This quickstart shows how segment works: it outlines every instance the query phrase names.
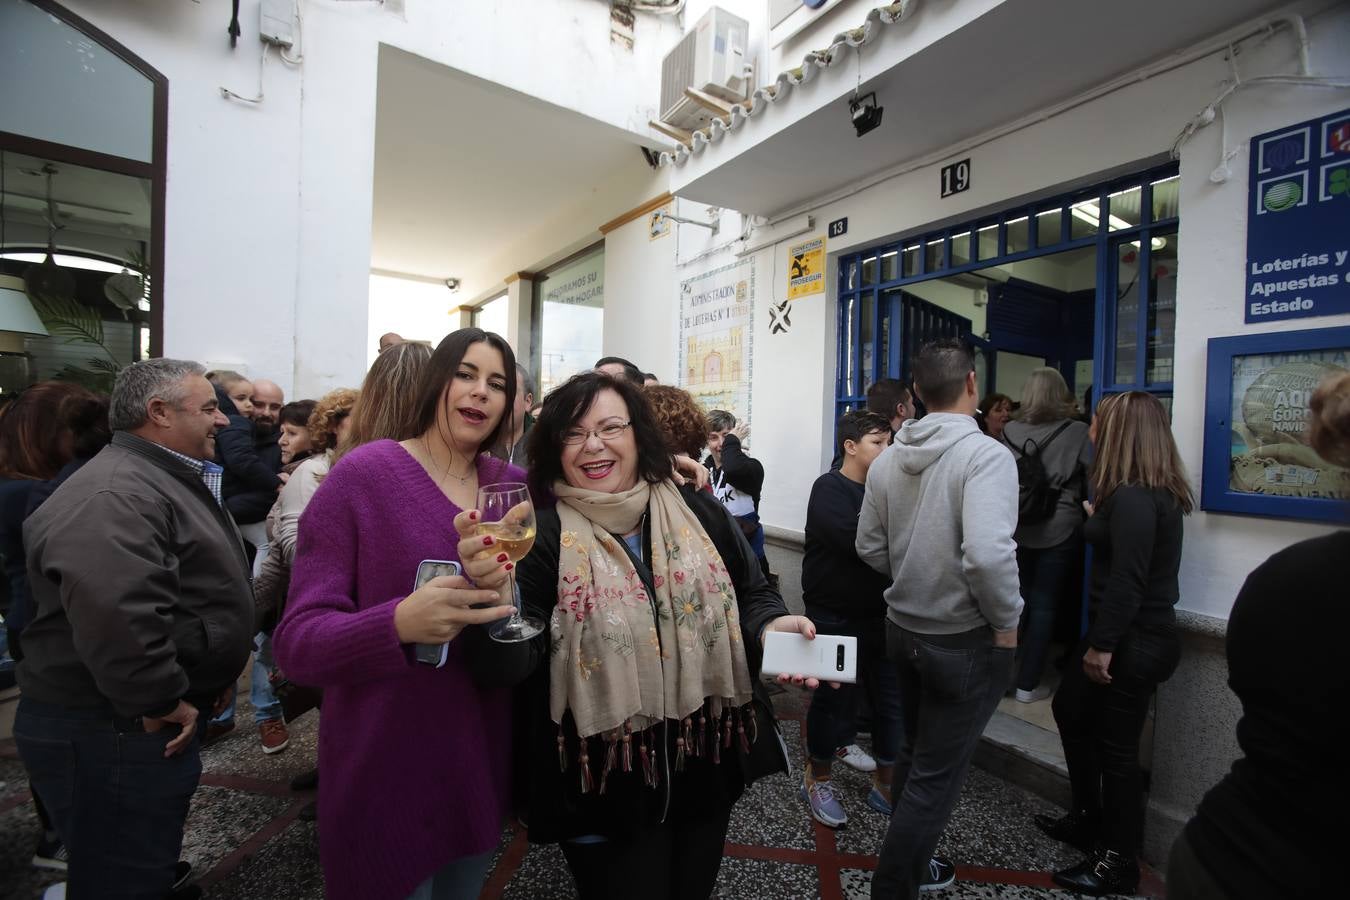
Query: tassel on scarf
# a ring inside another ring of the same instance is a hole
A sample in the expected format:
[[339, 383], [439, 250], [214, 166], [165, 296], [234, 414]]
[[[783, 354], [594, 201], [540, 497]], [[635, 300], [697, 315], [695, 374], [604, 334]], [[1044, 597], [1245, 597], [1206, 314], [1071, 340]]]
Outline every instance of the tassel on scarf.
[[742, 752], [748, 754], [750, 751], [750, 744], [746, 732], [744, 721], [743, 711], [738, 711], [737, 716], [737, 731]]
[[699, 714], [697, 725], [695, 727], [695, 744], [694, 755], [702, 757], [706, 755], [706, 745], [705, 741], [706, 731], [706, 717], [702, 709]]
[[639, 748], [640, 759], [643, 772], [644, 783], [650, 787], [656, 787], [658, 782], [655, 774], [654, 763], [650, 750], [647, 733], [643, 731]]
[[717, 719], [714, 717], [709, 720], [708, 727], [710, 732], [709, 741], [711, 745], [712, 757], [713, 764], [720, 764], [721, 744], [719, 737], [719, 728]]
[[675, 772], [684, 772], [685, 752], [685, 739], [681, 737], [676, 739], [676, 753]]
[[682, 738], [687, 752], [692, 756], [697, 756], [694, 744], [692, 726], [692, 717], [685, 717], [682, 723]]
[[615, 765], [617, 757], [618, 747], [618, 733], [616, 729], [611, 735], [607, 743], [605, 761], [600, 782], [599, 794], [604, 795], [606, 791], [608, 777]]
[[560, 725], [556, 739], [558, 754], [558, 758], [561, 772], [565, 772], [567, 768], [567, 758], [565, 746], [565, 740]]
[[624, 733], [622, 737], [622, 767], [624, 772], [631, 772], [633, 768], [632, 764], [633, 760], [632, 753], [632, 730], [631, 721], [625, 722], [624, 729]]
[[580, 778], [581, 792], [584, 794], [589, 793], [594, 788], [593, 777], [589, 764], [588, 741], [583, 738], [581, 742], [581, 746], [579, 758], [580, 770]]
[[758, 737], [758, 731], [757, 718], [753, 706], [746, 706], [747, 717], [749, 725], [749, 739], [752, 744], [756, 742]]
[[724, 710], [723, 718], [724, 724], [724, 731], [722, 745], [723, 749], [729, 749], [732, 744], [732, 712], [729, 710]]

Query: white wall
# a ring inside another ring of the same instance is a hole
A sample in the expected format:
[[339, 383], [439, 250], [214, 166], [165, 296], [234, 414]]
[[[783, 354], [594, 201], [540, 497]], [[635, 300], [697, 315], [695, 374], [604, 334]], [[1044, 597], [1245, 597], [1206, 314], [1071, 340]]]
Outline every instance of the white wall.
[[[1214, 99], [1228, 73], [1226, 63], [1217, 55], [1129, 87], [970, 151], [972, 170], [980, 174], [968, 192], [941, 200], [937, 165], [895, 177], [866, 191], [812, 210], [818, 231], [830, 221], [847, 215], [849, 234], [830, 242], [830, 297], [799, 301], [792, 312], [793, 332], [787, 338], [767, 336], [767, 315], [756, 320], [755, 400], [754, 451], [768, 463], [763, 514], [769, 525], [798, 530], [803, 526], [806, 492], [830, 457], [830, 415], [835, 365], [835, 277], [838, 254], [923, 230], [927, 226], [1010, 205], [1014, 199], [1093, 182], [1104, 173], [1139, 169], [1163, 159], [1185, 122]], [[1254, 134], [1350, 106], [1345, 92], [1285, 86], [1256, 86], [1238, 92], [1227, 104], [1229, 146], [1239, 146], [1231, 181], [1216, 186], [1207, 179], [1220, 157], [1218, 125], [1203, 130], [1182, 149], [1181, 170], [1175, 436], [1197, 492], [1201, 470], [1206, 340], [1213, 336], [1350, 324], [1350, 315], [1247, 327], [1243, 322], [1247, 143]], [[1202, 613], [1225, 617], [1246, 574], [1268, 555], [1291, 543], [1327, 531], [1326, 525], [1198, 512], [1189, 518], [1181, 582], [1181, 606]], [[1308, 21], [1315, 72], [1350, 76], [1350, 11], [1343, 4]], [[1244, 47], [1240, 63], [1245, 74], [1295, 71], [1298, 55], [1287, 31]], [[761, 279], [757, 311], [787, 295], [782, 273]], [[784, 250], [780, 244], [773, 256], [781, 266]], [[716, 257], [697, 263], [711, 268]]]
[[678, 340], [678, 278], [676, 274], [675, 259], [678, 232], [674, 226], [669, 234], [654, 240], [649, 237], [648, 216], [644, 215], [605, 235], [605, 304], [603, 338], [604, 355], [615, 355], [630, 359], [645, 371], [653, 372], [666, 384], [677, 384]]
[[369, 315], [366, 327], [366, 363], [372, 364], [378, 352], [378, 339], [383, 334], [394, 331], [406, 340], [428, 341], [434, 348], [445, 335], [459, 327], [458, 299], [443, 284], [381, 275], [371, 275], [369, 279]]
[[[243, 0], [239, 16], [245, 33], [232, 51], [225, 33], [229, 5], [170, 2], [109, 4], [98, 0], [66, 0], [65, 5], [160, 70], [170, 80], [165, 294], [165, 353], [179, 356], [248, 362], [250, 370], [277, 380], [289, 394], [319, 395], [330, 388], [359, 382], [368, 356], [371, 219], [378, 48], [381, 41], [627, 130], [637, 143], [649, 137], [646, 123], [657, 107], [661, 57], [682, 35], [677, 19], [639, 15], [632, 52], [609, 43], [609, 5], [588, 0], [407, 0], [379, 3], [303, 0], [302, 66], [288, 67], [272, 52], [265, 72], [263, 104], [251, 105], [222, 99], [220, 85], [250, 97], [257, 91], [261, 46], [256, 36], [259, 0]], [[555, 247], [534, 249], [539, 258], [578, 239], [601, 222], [576, 222], [574, 234], [554, 234]]]
[[[268, 64], [265, 103], [255, 106], [225, 100], [218, 91], [222, 85], [250, 97], [257, 92], [261, 48], [255, 37], [231, 51], [224, 31], [229, 11], [213, 5], [172, 3], [111, 5], [90, 0], [69, 0], [64, 5], [120, 41], [169, 78], [168, 188], [166, 198], [164, 353], [204, 360], [246, 362], [254, 375], [274, 379], [292, 397], [294, 385], [291, 359], [296, 336], [294, 305], [297, 273], [296, 238], [300, 225], [296, 186], [300, 181], [299, 138], [300, 80], [272, 54]], [[256, 22], [258, 3], [245, 1], [242, 12]]]

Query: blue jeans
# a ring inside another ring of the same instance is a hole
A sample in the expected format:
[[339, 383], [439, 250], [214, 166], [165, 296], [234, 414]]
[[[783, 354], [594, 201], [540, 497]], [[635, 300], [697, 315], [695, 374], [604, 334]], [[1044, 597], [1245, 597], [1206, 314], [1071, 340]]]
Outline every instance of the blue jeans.
[[493, 850], [476, 856], [463, 858], [451, 862], [420, 884], [406, 900], [475, 900], [479, 897], [493, 857]]
[[819, 634], [852, 636], [858, 639], [857, 684], [844, 684], [837, 690], [824, 685], [813, 693], [807, 715], [807, 751], [815, 762], [831, 762], [837, 748], [852, 743], [856, 736], [857, 708], [860, 692], [866, 692], [872, 714], [873, 755], [879, 765], [888, 766], [895, 762], [902, 733], [900, 693], [896, 669], [885, 657], [885, 618], [881, 612], [874, 619], [845, 619], [829, 611], [807, 606], [806, 614], [814, 623]]
[[1019, 689], [1029, 691], [1037, 687], [1042, 677], [1054, 629], [1057, 608], [1069, 585], [1069, 581], [1082, 550], [1082, 543], [1077, 534], [1059, 544], [1042, 549], [1018, 547], [1016, 552], [1019, 571], [1020, 588], [1024, 603], [1019, 641], [1020, 664], [1015, 686]]
[[[282, 706], [273, 693], [269, 680], [269, 676], [273, 666], [270, 635], [259, 633], [254, 638], [255, 653], [253, 659], [250, 692], [250, 699], [254, 709], [255, 724], [270, 720], [280, 719], [284, 716]], [[213, 724], [233, 721], [235, 712], [235, 698], [232, 696], [229, 704], [218, 717], [212, 720]]]
[[919, 634], [886, 622], [886, 649], [898, 672], [904, 729], [894, 775], [893, 812], [879, 855], [870, 893], [874, 900], [917, 899], [920, 882], [928, 876], [928, 864], [959, 797], [964, 779], [983, 731], [1011, 680], [1015, 650], [993, 646], [993, 632], [986, 626], [962, 633], [939, 635]]
[[739, 522], [753, 526], [754, 530], [745, 534], [757, 559], [764, 560], [766, 555], [765, 548], [765, 535], [757, 512], [752, 512], [745, 515], [735, 517]]
[[70, 854], [67, 878], [69, 897], [164, 900], [174, 880], [189, 804], [201, 776], [199, 728], [185, 750], [167, 760], [164, 755], [166, 744], [180, 732], [174, 725], [152, 734], [144, 733], [139, 721], [115, 717], [110, 711], [70, 709], [21, 697], [15, 720], [15, 741], [33, 787], [45, 806]]

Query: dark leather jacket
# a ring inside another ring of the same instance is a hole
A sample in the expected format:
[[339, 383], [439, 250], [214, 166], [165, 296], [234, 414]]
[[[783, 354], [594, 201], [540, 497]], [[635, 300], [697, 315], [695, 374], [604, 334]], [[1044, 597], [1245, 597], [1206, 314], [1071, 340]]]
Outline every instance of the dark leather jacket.
[[204, 707], [236, 680], [248, 657], [254, 632], [248, 562], [236, 527], [194, 470], [155, 444], [125, 432], [117, 432], [112, 443], [65, 482], [25, 523], [29, 584], [37, 610], [24, 633], [25, 658], [17, 670], [25, 697], [71, 708], [110, 708], [119, 716], [167, 715], [181, 698]]

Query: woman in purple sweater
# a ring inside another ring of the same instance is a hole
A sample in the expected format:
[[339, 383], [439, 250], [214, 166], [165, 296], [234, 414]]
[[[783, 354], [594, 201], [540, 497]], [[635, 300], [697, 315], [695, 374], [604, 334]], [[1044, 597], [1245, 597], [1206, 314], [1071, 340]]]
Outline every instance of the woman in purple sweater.
[[[478, 329], [460, 329], [443, 340], [426, 366], [420, 391], [418, 436], [401, 442], [379, 440], [348, 453], [324, 480], [303, 514], [287, 610], [273, 637], [276, 660], [293, 680], [325, 690], [320, 737], [321, 782], [329, 786], [318, 814], [327, 897], [366, 900], [477, 897], [509, 809], [509, 692], [476, 688], [456, 638], [467, 625], [486, 623], [511, 614], [503, 589], [510, 565], [488, 537], [471, 537], [479, 486], [524, 479], [522, 471], [485, 454], [507, 427], [516, 384], [514, 354], [504, 339]], [[467, 577], [439, 577], [413, 592], [419, 562], [428, 559], [461, 561]], [[438, 669], [415, 662], [413, 644], [450, 642], [448, 662]]]

